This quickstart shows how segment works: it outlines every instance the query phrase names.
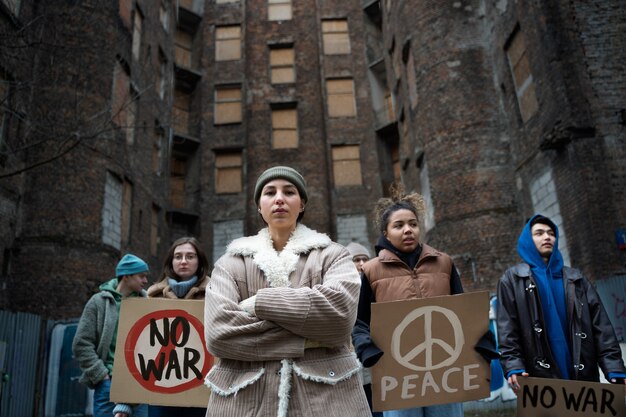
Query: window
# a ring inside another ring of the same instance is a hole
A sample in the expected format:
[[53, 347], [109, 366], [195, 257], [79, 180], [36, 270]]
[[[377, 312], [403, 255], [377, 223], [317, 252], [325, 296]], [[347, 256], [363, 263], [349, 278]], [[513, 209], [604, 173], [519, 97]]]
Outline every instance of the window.
[[137, 124], [138, 106], [138, 93], [131, 85], [129, 96], [130, 101], [126, 113], [126, 126], [125, 131], [127, 144], [133, 145], [135, 141], [135, 129]]
[[120, 62], [118, 61], [115, 66], [114, 73], [112, 103], [112, 116], [113, 122], [122, 127], [126, 122], [126, 114], [128, 103], [130, 87], [130, 79], [128, 74], [125, 70]]
[[142, 35], [143, 17], [139, 9], [136, 9], [134, 16], [133, 34], [132, 43], [132, 54], [135, 61], [139, 60], [140, 56]]
[[244, 220], [228, 220], [226, 221], [213, 222], [213, 258], [214, 262], [224, 254], [229, 243], [235, 239], [244, 236]]
[[409, 50], [406, 66], [406, 71], [407, 75], [406, 80], [407, 80], [409, 96], [410, 104], [411, 109], [415, 109], [417, 105], [418, 97], [417, 86], [417, 82], [415, 68], [415, 64], [413, 55]]
[[238, 24], [234, 26], [224, 26], [216, 28], [216, 53], [215, 57], [216, 61], [226, 61], [239, 60], [241, 57], [241, 28]]
[[163, 99], [165, 98], [166, 88], [168, 81], [168, 73], [167, 68], [168, 64], [164, 54], [159, 48], [158, 58], [159, 60], [159, 65], [156, 82], [156, 88], [160, 98]]
[[419, 171], [420, 188], [419, 193], [423, 196], [426, 208], [424, 215], [424, 226], [426, 232], [432, 229], [435, 225], [435, 208], [432, 199], [428, 167], [426, 159], [423, 154], [422, 157], [418, 159], [417, 163]]
[[298, 135], [297, 112], [297, 108], [284, 108], [282, 109], [272, 109], [272, 146], [274, 149], [289, 148], [298, 148]]
[[151, 255], [155, 257], [158, 256], [158, 247], [160, 242], [159, 233], [159, 223], [160, 211], [161, 211], [159, 207], [153, 204], [152, 206], [151, 215], [150, 241], [150, 251]]
[[169, 201], [171, 206], [175, 208], [186, 208], [186, 179], [188, 168], [188, 160], [182, 155], [175, 154], [171, 156], [170, 171], [170, 196]]
[[338, 215], [336, 223], [337, 231], [337, 242], [343, 245], [346, 245], [353, 241], [359, 242], [363, 242], [364, 246], [368, 246], [370, 245], [364, 242], [369, 242], [368, 233], [368, 220], [366, 215]]
[[216, 169], [215, 180], [216, 194], [234, 193], [240, 193], [242, 190], [242, 156], [241, 152], [226, 152], [216, 154], [216, 158], [215, 165]]
[[345, 54], [351, 54], [348, 27], [348, 23], [346, 19], [336, 19], [334, 20], [326, 20], [322, 22], [323, 42], [324, 54], [328, 55]]
[[174, 101], [172, 109], [172, 119], [174, 130], [178, 133], [189, 134], [189, 126], [191, 103], [191, 95], [177, 88], [174, 92]]
[[273, 21], [292, 20], [292, 4], [291, 0], [268, 0], [268, 20]]
[[549, 168], [532, 180], [529, 187], [533, 206], [533, 213], [541, 213], [552, 220], [559, 230], [559, 239], [558, 248], [562, 255], [565, 265], [571, 265], [570, 260], [567, 239], [564, 226], [554, 179], [552, 169]]
[[162, 0], [160, 5], [159, 14], [160, 21], [163, 28], [167, 33], [169, 30], [169, 1], [163, 0]]
[[130, 221], [132, 206], [132, 184], [119, 178], [119, 177], [107, 171], [105, 183], [104, 200], [102, 215], [102, 239], [103, 243], [113, 246], [117, 249], [121, 249], [122, 243], [128, 244], [130, 235]]
[[361, 185], [362, 183], [360, 155], [360, 150], [359, 145], [343, 145], [339, 146], [333, 146], [332, 149], [333, 171], [334, 181], [336, 187], [345, 186]]
[[506, 50], [507, 55], [515, 86], [518, 103], [523, 122], [527, 121], [538, 111], [538, 103], [536, 97], [535, 84], [534, 84], [529, 62], [525, 40], [521, 32], [518, 29], [510, 41]]
[[163, 157], [163, 152], [165, 140], [164, 136], [165, 136], [163, 127], [156, 127], [154, 130], [153, 142], [152, 157], [152, 169], [154, 174], [158, 176], [161, 174], [161, 165]]
[[189, 33], [182, 30], [178, 28], [175, 35], [175, 62], [181, 67], [188, 68], [192, 68], [192, 50], [193, 36]]
[[274, 48], [270, 49], [270, 60], [271, 82], [272, 84], [291, 83], [295, 82], [295, 55], [293, 47], [282, 47], [278, 48]]
[[240, 87], [220, 87], [216, 89], [215, 96], [215, 116], [214, 123], [217, 125], [221, 124], [238, 123], [242, 122], [242, 110], [241, 106], [242, 102], [242, 93]]
[[326, 82], [328, 101], [328, 109], [329, 117], [349, 117], [356, 116], [356, 107], [354, 95], [354, 87], [352, 79], [331, 79]]

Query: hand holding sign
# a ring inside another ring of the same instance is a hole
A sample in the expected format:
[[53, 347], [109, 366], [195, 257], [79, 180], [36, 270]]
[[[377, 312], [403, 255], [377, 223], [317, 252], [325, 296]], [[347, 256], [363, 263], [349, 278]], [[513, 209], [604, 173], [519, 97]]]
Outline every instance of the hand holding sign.
[[204, 377], [208, 372], [213, 363], [213, 357], [207, 352], [204, 342], [204, 328], [202, 320], [204, 303], [200, 301], [153, 299], [127, 299], [122, 302], [116, 351], [125, 353], [116, 357], [111, 392], [111, 399], [118, 402], [205, 407], [208, 401], [209, 391], [203, 384]]
[[[375, 344], [390, 355], [383, 355], [378, 363], [372, 368], [374, 409], [378, 411], [399, 409], [484, 398], [489, 396], [490, 365], [474, 350], [474, 346], [488, 329], [488, 318], [489, 300], [487, 291], [458, 295], [378, 303], [372, 303], [371, 334]], [[476, 305], [484, 305], [483, 311], [476, 311]]]

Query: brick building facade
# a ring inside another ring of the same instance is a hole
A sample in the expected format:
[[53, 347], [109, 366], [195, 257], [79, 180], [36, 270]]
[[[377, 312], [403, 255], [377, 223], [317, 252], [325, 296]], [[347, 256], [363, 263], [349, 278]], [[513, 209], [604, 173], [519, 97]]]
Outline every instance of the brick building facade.
[[[170, 242], [182, 235], [197, 235], [213, 263], [233, 238], [255, 233], [262, 225], [251, 197], [257, 175], [270, 165], [287, 164], [299, 169], [308, 181], [310, 201], [303, 222], [344, 244], [354, 239], [366, 245], [377, 238], [370, 215], [374, 204], [396, 179], [425, 196], [429, 209], [421, 231], [426, 241], [452, 255], [468, 289], [493, 289], [503, 269], [517, 261], [514, 244], [526, 218], [538, 210], [554, 218], [565, 236], [561, 246], [567, 260], [596, 280], [626, 274], [626, 252], [617, 248], [615, 231], [626, 228], [626, 131], [626, 79], [623, 28], [626, 16], [616, 0], [593, 5], [583, 1], [529, 2], [464, 2], [284, 0], [161, 1], [121, 0], [110, 4], [0, 0], [0, 23], [5, 40], [0, 51], [0, 115], [2, 123], [0, 146], [0, 308], [38, 313], [50, 318], [77, 318], [87, 297], [112, 273], [118, 257], [129, 250], [149, 261], [155, 279]], [[74, 144], [73, 148], [57, 159], [9, 177], [11, 170], [35, 164]], [[45, 143], [17, 153], [24, 143]], [[19, 41], [25, 46], [19, 54], [10, 46]]]

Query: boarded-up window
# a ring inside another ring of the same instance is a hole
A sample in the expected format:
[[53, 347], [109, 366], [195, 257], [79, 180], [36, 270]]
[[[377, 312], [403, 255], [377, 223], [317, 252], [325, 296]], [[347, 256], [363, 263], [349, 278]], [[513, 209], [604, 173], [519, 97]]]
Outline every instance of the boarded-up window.
[[174, 154], [171, 159], [170, 168], [170, 196], [169, 200], [172, 207], [177, 208], [185, 208], [186, 204], [186, 188], [187, 160]]
[[525, 40], [522, 34], [518, 31], [513, 37], [507, 49], [507, 54], [514, 81], [518, 103], [522, 119], [525, 123], [538, 111], [538, 103], [536, 98], [535, 85], [530, 68], [530, 62], [528, 56]]
[[286, 47], [284, 48], [274, 48], [270, 49], [270, 60], [271, 84], [290, 83], [295, 82], [295, 69], [294, 65], [295, 61], [294, 47]]
[[178, 29], [175, 35], [175, 60], [178, 65], [182, 67], [191, 68], [192, 64], [192, 48], [193, 38], [191, 34], [182, 30]]
[[241, 28], [238, 24], [234, 26], [224, 26], [216, 28], [216, 53], [215, 57], [216, 61], [226, 61], [239, 60], [241, 57]]
[[135, 60], [139, 60], [140, 56], [141, 44], [142, 33], [143, 19], [141, 12], [137, 9], [134, 16], [133, 34], [132, 43], [132, 55]]
[[324, 52], [326, 55], [345, 54], [351, 54], [348, 27], [348, 23], [346, 19], [336, 19], [334, 20], [326, 20], [322, 22], [323, 42]]
[[240, 123], [242, 120], [242, 109], [241, 105], [242, 97], [242, 93], [239, 87], [234, 88], [230, 87], [221, 87], [216, 89], [215, 98], [215, 116], [214, 123], [219, 124]]
[[112, 104], [112, 120], [119, 126], [123, 126], [126, 122], [126, 113], [128, 104], [130, 87], [130, 80], [128, 75], [119, 62], [116, 62], [114, 73], [113, 85]]
[[181, 90], [177, 89], [174, 92], [174, 101], [172, 111], [172, 116], [174, 128], [177, 133], [189, 134], [189, 117], [191, 105], [191, 95]]
[[272, 147], [276, 149], [287, 148], [298, 148], [298, 141], [297, 108], [289, 108], [287, 109], [272, 109]]
[[229, 193], [238, 193], [242, 191], [242, 157], [241, 152], [227, 152], [216, 154], [215, 164], [216, 168], [215, 181], [216, 193], [220, 194]]
[[291, 0], [268, 0], [268, 20], [273, 21], [292, 20], [292, 4]]
[[349, 117], [356, 116], [356, 107], [354, 93], [353, 79], [333, 79], [326, 81], [328, 102], [328, 109], [329, 117]]
[[341, 145], [341, 146], [332, 146], [333, 173], [335, 186], [338, 187], [342, 186], [361, 185], [362, 183], [360, 156], [360, 150], [359, 145]]

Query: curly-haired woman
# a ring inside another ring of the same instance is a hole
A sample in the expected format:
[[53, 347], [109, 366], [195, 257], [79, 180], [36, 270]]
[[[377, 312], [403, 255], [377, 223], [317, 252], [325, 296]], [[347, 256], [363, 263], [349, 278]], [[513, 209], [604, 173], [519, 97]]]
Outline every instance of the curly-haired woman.
[[[405, 195], [401, 187], [394, 187], [390, 198], [379, 199], [375, 207], [375, 215], [376, 223], [381, 234], [375, 246], [377, 257], [363, 265], [362, 280], [357, 320], [353, 333], [353, 342], [360, 361], [366, 367], [372, 367], [384, 353], [370, 340], [369, 327], [371, 315], [371, 303], [424, 298], [462, 293], [463, 289], [459, 275], [450, 256], [425, 244], [420, 242], [420, 220], [424, 212], [424, 202], [422, 196], [416, 193]], [[385, 417], [463, 417], [462, 402], [383, 412]]]

